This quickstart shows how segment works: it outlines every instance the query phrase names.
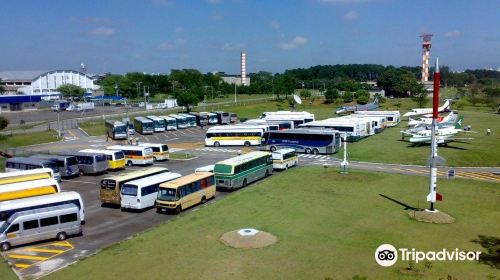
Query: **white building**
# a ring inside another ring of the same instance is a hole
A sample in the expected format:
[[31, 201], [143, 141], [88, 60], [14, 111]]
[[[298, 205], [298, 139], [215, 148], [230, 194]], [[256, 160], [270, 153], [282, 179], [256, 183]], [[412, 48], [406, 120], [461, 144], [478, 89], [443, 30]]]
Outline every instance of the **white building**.
[[99, 86], [94, 84], [94, 80], [87, 74], [78, 71], [70, 70], [56, 70], [52, 71], [10, 71], [0, 72], [0, 76], [1, 82], [4, 87], [4, 94], [9, 95], [45, 95], [58, 94], [57, 88], [62, 85], [69, 84], [79, 86], [89, 92], [99, 89]]

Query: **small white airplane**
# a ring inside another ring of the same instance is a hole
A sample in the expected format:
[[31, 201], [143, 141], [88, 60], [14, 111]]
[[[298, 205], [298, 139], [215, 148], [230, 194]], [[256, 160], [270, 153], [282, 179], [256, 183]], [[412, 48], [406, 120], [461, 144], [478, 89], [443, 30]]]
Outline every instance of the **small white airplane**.
[[[431, 115], [433, 111], [433, 108], [415, 108], [408, 112], [403, 115], [405, 117], [422, 116], [427, 115]], [[444, 110], [449, 110], [451, 104], [450, 99], [447, 99], [445, 103], [437, 109], [439, 113], [446, 111]]]
[[[459, 133], [464, 132], [462, 129], [463, 116], [461, 116], [456, 123], [454, 127], [450, 127], [440, 128], [436, 129], [436, 140], [437, 144], [445, 144], [451, 142], [463, 140], [472, 140], [472, 138], [458, 138], [455, 136]], [[411, 143], [431, 143], [432, 139], [432, 129], [425, 129], [412, 134], [408, 141]]]
[[[457, 120], [458, 118], [458, 113], [455, 111], [451, 111], [447, 116], [438, 118], [438, 124], [440, 127], [443, 126], [453, 126]], [[430, 118], [424, 117], [426, 118], [421, 118], [417, 119], [409, 118], [408, 125], [409, 127], [413, 127], [420, 124], [431, 125], [432, 123], [432, 117], [428, 117]]]

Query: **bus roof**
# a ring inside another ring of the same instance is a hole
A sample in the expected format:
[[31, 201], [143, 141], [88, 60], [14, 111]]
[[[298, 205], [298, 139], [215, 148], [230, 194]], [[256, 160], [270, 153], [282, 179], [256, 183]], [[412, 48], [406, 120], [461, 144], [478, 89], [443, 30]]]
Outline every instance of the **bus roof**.
[[57, 192], [59, 192], [60, 188], [58, 182], [54, 179], [50, 178], [48, 179], [44, 179], [29, 181], [24, 182], [20, 182], [9, 184], [2, 185], [0, 188], [0, 193], [5, 193], [15, 191], [19, 191], [29, 189], [46, 186], [56, 186]]
[[159, 116], [162, 118], [168, 120], [174, 120], [176, 119], [169, 116]]
[[293, 152], [296, 152], [296, 150], [291, 148], [283, 148], [272, 152], [274, 154], [285, 154]]
[[163, 120], [163, 118], [156, 116], [150, 115], [152, 116], [147, 116], [148, 119], [155, 120], [161, 120], [159, 121]]
[[68, 200], [81, 199], [81, 197], [79, 193], [72, 191], [65, 191], [62, 192], [44, 195], [11, 200], [0, 202], [0, 212], [13, 209], [17, 209], [23, 207], [30, 207], [30, 206], [46, 204], [55, 202]]
[[160, 183], [160, 188], [173, 188], [175, 189], [189, 183], [205, 178], [212, 176], [213, 176], [213, 173], [207, 172], [196, 172], [198, 173], [193, 173], [165, 183], [161, 184]]
[[169, 116], [173, 118], [180, 119], [178, 118], [182, 119], [185, 119], [185, 117], [177, 114], [170, 114]]
[[107, 155], [113, 155], [118, 152], [123, 152], [119, 150], [114, 150], [96, 149], [83, 149], [85, 150], [81, 150], [78, 152], [87, 153], [99, 153]]
[[86, 157], [93, 156], [91, 157], [95, 156], [100, 155], [95, 153], [90, 152], [72, 151], [62, 151], [58, 153], [62, 154], [60, 155], [75, 156], [79, 156], [83, 157], [88, 156]]
[[52, 169], [48, 168], [38, 168], [36, 169], [26, 170], [11, 172], [4, 173], [0, 173], [0, 185], [15, 183], [20, 182], [30, 181], [42, 179], [46, 179], [53, 178], [53, 173]]
[[271, 153], [263, 151], [255, 151], [235, 157], [221, 161], [215, 164], [235, 165], [237, 165], [259, 158], [271, 155]]
[[148, 123], [148, 122], [152, 122], [153, 121], [145, 117], [135, 117], [134, 119], [138, 121]]
[[106, 120], [106, 122], [105, 120], [106, 124], [115, 125], [113, 126], [122, 125], [127, 125], [121, 121], [115, 120]]
[[182, 175], [178, 173], [170, 172], [166, 172], [150, 176], [143, 178], [127, 182], [126, 184], [133, 185], [134, 185], [140, 188], [146, 186], [154, 184], [162, 183], [176, 179], [182, 177]]
[[33, 164], [54, 163], [53, 161], [46, 159], [35, 158], [21, 157], [14, 157], [6, 159], [6, 162], [13, 162], [27, 164]]
[[279, 134], [325, 134], [338, 134], [339, 132], [340, 131], [332, 130], [327, 130], [311, 129], [303, 128], [300, 128], [296, 129], [290, 129], [279, 131], [271, 131], [268, 133]]
[[148, 167], [150, 168], [145, 168], [129, 172], [111, 176], [103, 178], [103, 180], [113, 180], [118, 181], [127, 180], [146, 174], [150, 174], [160, 172], [168, 172], [168, 169], [163, 167]]
[[17, 217], [21, 216], [36, 215], [40, 215], [49, 212], [61, 211], [68, 210], [72, 210], [76, 212], [80, 212], [76, 205], [68, 204], [63, 204], [65, 205], [60, 205], [47, 207], [45, 208], [35, 209], [17, 212], [8, 219], [9, 223], [13, 222]]
[[142, 143], [142, 142], [137, 146], [150, 147], [161, 147], [165, 145], [166, 145], [168, 144], [160, 143]]
[[141, 150], [141, 151], [149, 147], [140, 146], [126, 145], [114, 145], [106, 147], [106, 149], [113, 150]]
[[64, 160], [70, 157], [74, 157], [75, 156], [67, 155], [59, 155], [41, 154], [34, 154], [36, 155], [31, 155], [30, 158], [38, 158], [52, 160]]
[[220, 125], [212, 127], [207, 130], [207, 132], [210, 132], [214, 130], [221, 131], [232, 131], [236, 130], [253, 129], [265, 129], [268, 127], [265, 125], [255, 125], [251, 124], [253, 125]]

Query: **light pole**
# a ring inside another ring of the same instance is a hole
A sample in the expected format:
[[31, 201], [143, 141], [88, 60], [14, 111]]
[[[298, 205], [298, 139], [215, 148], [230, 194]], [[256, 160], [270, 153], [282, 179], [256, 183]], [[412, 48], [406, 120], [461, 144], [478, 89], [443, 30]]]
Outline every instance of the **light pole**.
[[[340, 164], [340, 165], [342, 169], [341, 173], [343, 174], [347, 174], [348, 173], [347, 169], [349, 164], [347, 160], [347, 133], [344, 132], [343, 135], [343, 145], [344, 143], [343, 152], [343, 160]], [[341, 139], [342, 141], [342, 136]]]

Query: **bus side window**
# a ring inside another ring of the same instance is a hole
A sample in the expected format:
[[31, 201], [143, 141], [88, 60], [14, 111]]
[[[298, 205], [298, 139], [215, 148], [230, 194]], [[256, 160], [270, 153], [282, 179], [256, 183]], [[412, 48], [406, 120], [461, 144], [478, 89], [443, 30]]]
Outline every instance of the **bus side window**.
[[56, 215], [55, 217], [51, 217], [40, 219], [40, 226], [42, 227], [54, 225], [58, 224], [58, 218]]
[[65, 223], [75, 221], [77, 221], [77, 214], [73, 213], [73, 214], [62, 215], [59, 217], [60, 221], [60, 223]]
[[14, 224], [10, 226], [6, 233], [10, 233], [19, 231], [19, 224]]
[[26, 230], [37, 228], [39, 227], [39, 221], [37, 220], [32, 220], [24, 222], [23, 223], [23, 229]]

